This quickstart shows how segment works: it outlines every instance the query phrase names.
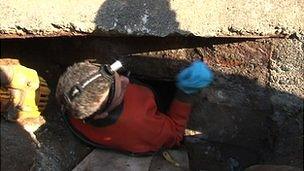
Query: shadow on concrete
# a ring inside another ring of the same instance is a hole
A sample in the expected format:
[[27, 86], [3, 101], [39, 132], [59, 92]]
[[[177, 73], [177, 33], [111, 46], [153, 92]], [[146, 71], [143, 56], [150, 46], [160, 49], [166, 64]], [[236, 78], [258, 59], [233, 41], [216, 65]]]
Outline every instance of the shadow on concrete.
[[[190, 159], [193, 170], [220, 168], [226, 168], [236, 163], [243, 167], [257, 163], [263, 163], [290, 164], [289, 161], [293, 160], [295, 166], [303, 167], [303, 141], [301, 124], [303, 124], [303, 110], [302, 99], [295, 95], [260, 85], [257, 81], [240, 75], [215, 72], [215, 80], [212, 86], [206, 90], [205, 98], [200, 98], [189, 123], [190, 128], [204, 132], [205, 136], [190, 145]], [[46, 79], [52, 90], [49, 103], [44, 114], [48, 123], [37, 134], [38, 139], [44, 143], [45, 149], [53, 149], [45, 152], [48, 156], [56, 156], [53, 161], [59, 161], [58, 166], [64, 170], [72, 168], [82, 158], [84, 153], [89, 151], [86, 146], [77, 142], [63, 124], [61, 119], [56, 112], [54, 94], [58, 78], [69, 64], [86, 59], [96, 60], [100, 62], [111, 62], [121, 54], [132, 54], [142, 52], [166, 50], [184, 48], [190, 48], [203, 47], [213, 51], [213, 45], [233, 41], [231, 40], [202, 39], [196, 38], [190, 39], [173, 37], [163, 38], [153, 38], [149, 37], [135, 38], [118, 37], [114, 38], [104, 37], [83, 37], [79, 38], [61, 38], [14, 40], [2, 40], [1, 45], [1, 57], [16, 57], [23, 65], [37, 70], [40, 75]], [[166, 59], [159, 57], [148, 57], [139, 55], [131, 59], [133, 70], [140, 70], [145, 72], [134, 72], [140, 74], [134, 76], [142, 78], [150, 74], [139, 66], [149, 69], [161, 66], [165, 69], [161, 72], [171, 72], [166, 68], [177, 63], [181, 63], [176, 68], [185, 67], [190, 61]], [[284, 106], [284, 104], [275, 107], [271, 100], [273, 95], [277, 95], [281, 98], [291, 100], [291, 105]], [[292, 110], [291, 114], [284, 114], [280, 117], [273, 114], [278, 110]], [[220, 92], [225, 93], [228, 98], [223, 99]], [[70, 154], [76, 149], [83, 152], [74, 152], [72, 159]], [[277, 160], [278, 156], [285, 160]], [[73, 143], [67, 145], [68, 140]]]
[[156, 0], [152, 1], [148, 0], [132, 0], [116, 1], [106, 0], [100, 7], [95, 18], [96, 30], [104, 30], [108, 32], [108, 33], [115, 32], [119, 34], [138, 35], [150, 35], [161, 36], [163, 37], [173, 33], [182, 32], [179, 28], [179, 24], [176, 20], [176, 16], [175, 12], [170, 9], [169, 1], [165, 0]]

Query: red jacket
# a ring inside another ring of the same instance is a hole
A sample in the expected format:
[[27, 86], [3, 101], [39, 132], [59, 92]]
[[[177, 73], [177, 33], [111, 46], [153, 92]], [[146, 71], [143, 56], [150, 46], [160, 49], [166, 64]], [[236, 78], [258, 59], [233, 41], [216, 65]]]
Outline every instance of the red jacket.
[[111, 148], [130, 152], [139, 153], [158, 151], [162, 147], [171, 147], [179, 144], [183, 137], [185, 128], [191, 111], [191, 104], [185, 103], [174, 99], [167, 114], [164, 114], [158, 111], [153, 92], [149, 88], [139, 85], [130, 83], [128, 86], [124, 97], [123, 108], [122, 112], [117, 120], [114, 124], [103, 127], [95, 127], [91, 125], [83, 123], [81, 120], [70, 117], [69, 119], [70, 123], [75, 130], [80, 133], [92, 142]]

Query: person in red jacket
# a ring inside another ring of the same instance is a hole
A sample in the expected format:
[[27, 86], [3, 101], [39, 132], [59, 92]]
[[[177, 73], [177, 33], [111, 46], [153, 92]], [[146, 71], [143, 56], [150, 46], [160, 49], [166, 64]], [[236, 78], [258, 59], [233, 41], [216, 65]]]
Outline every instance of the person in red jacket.
[[[185, 78], [184, 80], [180, 79], [177, 92], [169, 108], [168, 112], [164, 113], [160, 112], [156, 103], [155, 96], [151, 89], [142, 85], [130, 82], [128, 78], [115, 72], [107, 65], [97, 66], [88, 62], [81, 62], [69, 67], [65, 73], [60, 78], [57, 86], [56, 97], [60, 105], [62, 110], [67, 117], [68, 122], [73, 131], [80, 137], [86, 141], [97, 146], [135, 153], [140, 153], [155, 152], [163, 148], [169, 148], [180, 144], [183, 137], [186, 126], [192, 106], [191, 100], [193, 88], [182, 85], [185, 83], [191, 84], [188, 79], [191, 77], [190, 72], [178, 75]], [[194, 80], [197, 81], [198, 75], [192, 75], [192, 85]], [[199, 86], [195, 85], [198, 90], [203, 88]], [[212, 76], [209, 70], [209, 80]], [[188, 89], [191, 93], [187, 92]]]

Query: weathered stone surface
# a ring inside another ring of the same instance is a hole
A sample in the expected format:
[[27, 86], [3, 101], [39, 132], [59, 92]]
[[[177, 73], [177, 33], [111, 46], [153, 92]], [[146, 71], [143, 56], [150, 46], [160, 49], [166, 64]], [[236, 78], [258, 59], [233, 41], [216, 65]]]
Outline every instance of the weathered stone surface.
[[248, 168], [247, 167], [245, 171], [301, 171], [302, 169], [294, 167], [292, 167], [284, 165], [256, 165], [252, 166]]
[[275, 107], [281, 106], [282, 108], [283, 102], [290, 110], [294, 108], [294, 112], [303, 110], [303, 104], [297, 99], [291, 99], [286, 96], [284, 97], [278, 97], [283, 95], [282, 94], [277, 91], [286, 92], [287, 92], [300, 98], [304, 98], [304, 54], [304, 43], [301, 42], [294, 39], [288, 39], [283, 42], [281, 41], [272, 41], [273, 50], [273, 54], [271, 58], [270, 69], [271, 78], [270, 79], [270, 85], [273, 89], [278, 90], [273, 92], [272, 101]]
[[123, 154], [107, 150], [104, 150], [96, 149], [93, 151], [72, 170], [75, 171], [83, 171], [87, 170], [96, 171], [100, 171], [119, 170], [132, 171], [136, 170], [141, 171], [149, 171], [149, 167], [152, 159], [152, 156], [139, 157], [130, 156]]
[[271, 139], [275, 143], [274, 150], [274, 154], [276, 157], [272, 159], [276, 164], [299, 165], [303, 165], [303, 115], [304, 83], [304, 44], [296, 40], [285, 40], [283, 44], [281, 41], [273, 41], [273, 54], [271, 58], [270, 69], [271, 78], [270, 79], [270, 87], [272, 88], [270, 101], [271, 101], [273, 112], [270, 119], [273, 121], [272, 130], [274, 130], [272, 134], [277, 135]]
[[[214, 51], [200, 50], [205, 60], [212, 68], [216, 73], [214, 84], [209, 88], [207, 98], [200, 100], [192, 115], [190, 126], [203, 132], [206, 137], [211, 140], [226, 142], [261, 151], [262, 156], [266, 157], [269, 162], [269, 157], [277, 164], [283, 164], [303, 167], [303, 89], [303, 43], [297, 40], [285, 39], [287, 40], [269, 40], [214, 46]], [[270, 154], [265, 149], [269, 150]], [[270, 152], [272, 149], [274, 153]]]
[[194, 138], [187, 137], [185, 142], [189, 154], [191, 170], [223, 170], [227, 171], [232, 170], [243, 170], [247, 167], [259, 162], [259, 158], [258, 154], [254, 151], [231, 144], [228, 144], [203, 140], [199, 140]]
[[5, 122], [2, 118], [1, 120], [1, 170], [29, 170], [33, 165], [36, 155], [35, 144], [32, 140], [30, 134], [25, 131], [22, 127], [22, 126], [15, 123]]
[[37, 152], [35, 161], [33, 165], [33, 169], [38, 170], [44, 170], [46, 167], [50, 170], [70, 170], [74, 167], [90, 152], [91, 152], [92, 148], [77, 138], [69, 129], [67, 125], [63, 122], [62, 116], [57, 107], [54, 97], [54, 91], [51, 96], [53, 96], [49, 99], [49, 103], [43, 114], [48, 122], [35, 132], [37, 138], [40, 143], [40, 147], [36, 149]]
[[205, 37], [216, 36], [230, 36], [289, 35], [294, 33], [303, 34], [304, 26], [304, 5], [302, 0], [267, 0], [269, 1], [259, 0], [254, 1], [248, 0], [218, 0], [208, 1], [192, 0], [188, 1], [176, 0], [132, 0], [120, 1], [116, 0], [112, 1], [108, 0], [74, 1], [61, 0], [49, 1], [45, 0], [41, 1], [6, 0], [0, 2], [0, 37], [54, 36], [63, 35], [106, 34], [140, 35], [165, 36], [176, 33], [184, 35], [192, 34], [192, 35]]
[[208, 139], [216, 141], [227, 142], [253, 148], [262, 145], [261, 140], [264, 133], [263, 126], [263, 122], [266, 116], [271, 114], [271, 108], [269, 92], [267, 85], [269, 77], [268, 69], [268, 65], [271, 55], [271, 47], [268, 42], [261, 41], [247, 42], [213, 46], [215, 50], [205, 49], [198, 49], [203, 58], [213, 70], [215, 73], [215, 79], [207, 94], [206, 99], [200, 99], [193, 112], [192, 117], [190, 122], [190, 126], [203, 132]]

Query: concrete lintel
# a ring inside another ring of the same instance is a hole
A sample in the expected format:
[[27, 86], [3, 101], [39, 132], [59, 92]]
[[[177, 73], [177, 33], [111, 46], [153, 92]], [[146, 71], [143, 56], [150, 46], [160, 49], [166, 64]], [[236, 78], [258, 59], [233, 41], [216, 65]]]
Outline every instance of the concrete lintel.
[[193, 0], [184, 1], [180, 0], [127, 0], [123, 1], [115, 0], [94, 0], [86, 1], [76, 0], [72, 1], [64, 0], [55, 0], [51, 1], [43, 0], [33, 0], [29, 1], [19, 0], [8, 0], [6, 1], [0, 1], [0, 38], [17, 38], [59, 36], [61, 35], [68, 36], [93, 34], [96, 35], [105, 35], [160, 36], [162, 37], [174, 34], [185, 35], [192, 35], [204, 37], [233, 36], [249, 37], [252, 36], [287, 36], [293, 34], [303, 34], [304, 30], [304, 3], [300, 0], [257, 0], [253, 1], [249, 0], [215, 0], [211, 1]]

